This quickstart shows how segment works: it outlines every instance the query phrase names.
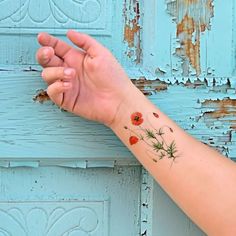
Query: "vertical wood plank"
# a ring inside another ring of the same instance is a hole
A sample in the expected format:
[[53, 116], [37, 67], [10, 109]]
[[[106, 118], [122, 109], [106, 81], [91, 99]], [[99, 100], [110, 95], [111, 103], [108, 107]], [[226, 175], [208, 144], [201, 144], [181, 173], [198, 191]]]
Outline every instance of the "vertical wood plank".
[[205, 234], [184, 214], [180, 208], [176, 205], [153, 179], [147, 172], [148, 171], [143, 170], [142, 172], [143, 180], [142, 178], [141, 209], [141, 236], [172, 236], [174, 235], [179, 236], [205, 236]]

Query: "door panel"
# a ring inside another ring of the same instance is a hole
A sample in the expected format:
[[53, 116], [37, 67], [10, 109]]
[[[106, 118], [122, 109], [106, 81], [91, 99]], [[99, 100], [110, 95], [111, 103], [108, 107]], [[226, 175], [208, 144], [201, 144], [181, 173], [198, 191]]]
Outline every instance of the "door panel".
[[[89, 33], [100, 41], [112, 51], [126, 69], [131, 78], [137, 79], [136, 84], [146, 94], [150, 96], [155, 103], [181, 126], [197, 138], [221, 151], [226, 155], [232, 158], [236, 157], [234, 148], [235, 142], [235, 70], [235, 31], [232, 26], [235, 21], [235, 2], [231, 0], [225, 4], [220, 1], [198, 1], [194, 4], [185, 4], [183, 0], [174, 1], [154, 0], [148, 1], [95, 1], [55, 1], [51, 0], [44, 3], [30, 0], [11, 2], [13, 1], [1, 1], [0, 19], [0, 42], [1, 97], [2, 117], [0, 139], [3, 151], [0, 156], [24, 157], [77, 158], [91, 158], [96, 150], [96, 158], [124, 160], [133, 161], [132, 156], [114, 136], [110, 131], [100, 125], [85, 121], [61, 111], [49, 101], [42, 105], [32, 99], [46, 86], [40, 79], [40, 69], [37, 65], [34, 54], [38, 47], [36, 40], [36, 33], [43, 30], [54, 34], [66, 40], [65, 35], [67, 29], [72, 28]], [[42, 14], [35, 15], [32, 10], [34, 5]], [[74, 6], [69, 18], [67, 9]], [[4, 4], [9, 4], [8, 8], [3, 8]], [[187, 13], [189, 21], [184, 20]], [[14, 119], [18, 120], [15, 125]], [[73, 129], [73, 125], [78, 128]], [[201, 4], [205, 7], [200, 8]]]
[[[65, 35], [68, 29], [73, 29], [88, 33], [96, 37], [115, 52], [120, 59], [121, 57], [118, 48], [121, 48], [122, 44], [121, 35], [122, 37], [122, 27], [118, 26], [122, 24], [122, 6], [115, 1], [109, 0], [103, 0], [75, 1], [70, 0], [66, 1], [58, 1], [52, 0], [46, 1], [24, 0], [22, 1], [18, 0], [16, 1], [6, 0], [0, 2], [0, 18], [1, 46], [1, 50], [7, 49], [7, 53], [3, 55], [0, 61], [0, 64], [6, 65], [33, 65], [37, 64], [35, 60], [34, 53], [38, 46], [35, 39], [36, 34], [40, 32], [45, 31], [61, 37], [66, 40]], [[117, 14], [113, 14], [115, 10]]]
[[0, 184], [1, 188], [0, 201], [0, 235], [25, 236], [72, 236], [76, 235], [83, 236], [114, 236], [127, 235], [138, 236], [140, 228], [139, 219], [139, 201], [141, 177], [140, 166], [134, 167], [127, 167], [84, 169], [78, 169], [54, 167], [27, 168], [7, 169], [1, 169]]
[[[235, 78], [236, 32], [234, 28], [236, 11], [235, 1], [205, 0], [192, 1], [176, 0], [89, 0], [85, 1], [73, 0], [61, 1], [5, 0], [0, 2], [0, 106], [0, 166], [9, 168], [1, 170], [1, 178], [0, 217], [4, 217], [1, 234], [7, 235], [8, 230], [15, 236], [18, 228], [24, 233], [28, 231], [32, 235], [44, 235], [54, 218], [61, 219], [69, 211], [67, 220], [72, 222], [75, 217], [85, 217], [95, 214], [89, 221], [82, 221], [84, 226], [76, 231], [70, 231], [71, 235], [88, 235], [89, 229], [92, 235], [141, 235], [145, 236], [158, 235], [204, 235], [201, 231], [184, 215], [145, 171], [141, 172], [136, 160], [111, 131], [101, 125], [81, 119], [61, 110], [49, 101], [43, 92], [46, 87], [40, 77], [41, 70], [35, 59], [35, 52], [39, 46], [36, 41], [37, 32], [46, 31], [55, 35], [68, 42], [65, 36], [67, 29], [73, 29], [88, 33], [94, 37], [110, 49], [125, 68], [131, 79], [156, 105], [188, 132], [203, 142], [217, 149], [231, 158], [236, 158], [235, 143], [236, 123], [235, 119], [236, 109]], [[90, 228], [97, 222], [95, 231]], [[39, 216], [43, 221], [37, 225]], [[19, 222], [26, 222], [23, 228]], [[45, 221], [50, 222], [45, 227]]]

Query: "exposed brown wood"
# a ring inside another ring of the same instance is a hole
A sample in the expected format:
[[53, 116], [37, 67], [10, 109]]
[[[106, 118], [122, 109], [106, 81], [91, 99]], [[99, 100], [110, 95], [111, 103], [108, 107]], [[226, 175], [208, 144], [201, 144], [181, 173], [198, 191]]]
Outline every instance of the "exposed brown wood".
[[201, 73], [201, 54], [200, 50], [201, 40], [201, 34], [207, 30], [210, 30], [210, 21], [214, 14], [213, 0], [177, 0], [173, 1], [168, 1], [167, 6], [168, 12], [173, 16], [177, 26], [176, 34], [179, 45], [176, 49], [175, 54], [183, 59], [183, 75], [185, 76], [189, 75], [189, 64], [196, 71], [196, 75], [199, 76]]
[[142, 52], [141, 45], [141, 35], [140, 14], [140, 7], [139, 0], [125, 0], [124, 3], [123, 13], [124, 17], [124, 41], [128, 43], [128, 47], [126, 51], [126, 55], [130, 58], [132, 58], [135, 62], [136, 63], [140, 63], [141, 61]]
[[38, 102], [43, 103], [50, 100], [50, 97], [48, 95], [46, 90], [39, 90], [35, 96], [34, 95], [33, 100]]

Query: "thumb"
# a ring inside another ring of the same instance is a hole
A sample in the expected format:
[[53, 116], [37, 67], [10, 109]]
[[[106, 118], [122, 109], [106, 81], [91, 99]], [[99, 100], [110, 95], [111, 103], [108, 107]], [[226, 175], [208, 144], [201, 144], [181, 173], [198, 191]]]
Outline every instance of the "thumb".
[[94, 57], [100, 54], [102, 49], [103, 51], [104, 49], [104, 47], [93, 38], [86, 34], [77, 32], [72, 30], [69, 30], [67, 34], [67, 36], [74, 44], [82, 49], [92, 57]]

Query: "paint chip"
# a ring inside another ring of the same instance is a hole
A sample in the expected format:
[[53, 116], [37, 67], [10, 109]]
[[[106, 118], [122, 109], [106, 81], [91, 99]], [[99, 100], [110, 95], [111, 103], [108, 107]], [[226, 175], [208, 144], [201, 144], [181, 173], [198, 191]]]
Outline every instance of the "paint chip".
[[214, 15], [213, 0], [167, 0], [167, 11], [173, 18], [177, 25], [176, 35], [177, 41], [180, 45], [176, 50], [175, 53], [178, 57], [182, 58], [182, 62], [183, 76], [188, 76], [190, 72], [190, 66], [196, 71], [196, 75], [199, 76], [201, 73], [201, 59], [200, 54], [201, 34], [207, 30], [210, 30], [211, 26], [211, 19]]
[[129, 58], [133, 58], [133, 59], [136, 63], [140, 63], [141, 61], [142, 50], [141, 49], [141, 36], [140, 15], [140, 9], [139, 0], [134, 0], [130, 1], [126, 0], [124, 2], [123, 16], [124, 14], [124, 42], [128, 43], [127, 44], [127, 47], [126, 54]]
[[46, 90], [40, 89], [42, 90], [38, 90], [37, 93], [33, 98], [34, 101], [41, 103], [43, 103], [50, 100], [50, 97], [48, 95]]

